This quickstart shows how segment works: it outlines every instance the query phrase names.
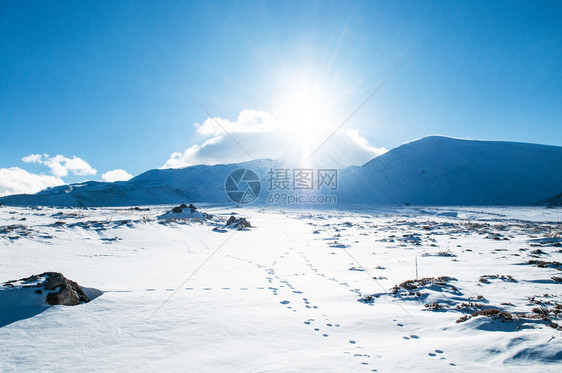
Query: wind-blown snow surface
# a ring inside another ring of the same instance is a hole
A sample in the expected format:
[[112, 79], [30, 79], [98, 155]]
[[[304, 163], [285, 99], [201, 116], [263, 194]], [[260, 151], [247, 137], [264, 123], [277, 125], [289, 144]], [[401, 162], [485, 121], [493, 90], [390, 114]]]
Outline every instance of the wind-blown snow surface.
[[[224, 225], [232, 210], [198, 208], [213, 215], [213, 219], [167, 222], [155, 219], [172, 207], [164, 206], [147, 210], [119, 208], [91, 209], [49, 209], [0, 208], [0, 283], [48, 271], [58, 271], [85, 287], [100, 289], [104, 293], [92, 301], [75, 307], [54, 306], [19, 314], [20, 318], [1, 319], [12, 311], [13, 303], [0, 303], [0, 371], [111, 371], [284, 372], [307, 371], [331, 372], [410, 371], [464, 371], [484, 369], [492, 371], [559, 371], [562, 367], [562, 332], [547, 324], [561, 320], [552, 310], [561, 302], [560, 277], [562, 214], [561, 209], [531, 208], [410, 208], [371, 210], [319, 211], [237, 209], [238, 215], [248, 217], [254, 228], [242, 230], [212, 229]], [[410, 295], [402, 287], [393, 294], [384, 291], [415, 277], [416, 256], [420, 278], [447, 276], [455, 278], [415, 289]], [[487, 308], [498, 308], [517, 316], [507, 321], [479, 316], [457, 324], [459, 317]], [[531, 309], [543, 306], [551, 321], [541, 320]], [[432, 303], [440, 305], [435, 311], [423, 305]], [[189, 277], [208, 258], [203, 268]]]
[[[361, 167], [352, 167], [340, 170], [338, 176], [338, 190], [328, 194], [335, 194], [339, 202], [353, 203], [451, 205], [531, 205], [559, 193], [562, 189], [562, 147], [520, 143], [464, 140], [435, 136], [431, 136], [402, 145], [372, 160]], [[256, 160], [238, 164], [207, 166], [196, 166], [180, 169], [150, 170], [126, 182], [105, 183], [93, 182], [50, 188], [34, 195], [16, 195], [0, 198], [0, 203], [7, 205], [32, 206], [116, 206], [181, 203], [187, 200], [209, 203], [227, 203], [228, 199], [224, 190], [224, 183], [229, 173], [238, 168], [251, 168], [261, 177], [262, 193], [256, 204], [267, 202], [268, 171], [272, 168], [292, 168], [272, 160]]]

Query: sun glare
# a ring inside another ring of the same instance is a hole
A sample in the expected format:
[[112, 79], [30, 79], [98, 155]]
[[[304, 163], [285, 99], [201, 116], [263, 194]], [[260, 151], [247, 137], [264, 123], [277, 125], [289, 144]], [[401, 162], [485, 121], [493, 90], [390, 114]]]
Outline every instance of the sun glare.
[[334, 127], [334, 99], [329, 89], [320, 81], [302, 73], [282, 81], [281, 90], [274, 103], [274, 114], [282, 123], [290, 139], [290, 152], [297, 161], [304, 162], [329, 133], [330, 129]]

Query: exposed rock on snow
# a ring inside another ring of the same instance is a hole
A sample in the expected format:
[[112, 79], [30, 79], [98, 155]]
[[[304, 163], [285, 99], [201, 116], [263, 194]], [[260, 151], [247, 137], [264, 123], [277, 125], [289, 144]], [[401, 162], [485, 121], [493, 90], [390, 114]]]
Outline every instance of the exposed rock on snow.
[[162, 215], [158, 216], [158, 219], [163, 220], [193, 219], [197, 219], [202, 220], [208, 219], [212, 217], [211, 215], [200, 211], [192, 204], [188, 206], [184, 204], [179, 205], [173, 208], [173, 209]]
[[150, 208], [141, 208], [137, 206], [135, 207], [130, 208], [131, 211], [150, 211]]
[[251, 228], [251, 224], [247, 219], [242, 217], [238, 218], [234, 217], [236, 216], [231, 215], [229, 219], [228, 219], [226, 223], [226, 227], [239, 229], [240, 230], [246, 228]]
[[61, 273], [53, 272], [44, 272], [44, 273], [17, 280], [10, 281], [3, 283], [4, 287], [14, 289], [35, 288], [35, 294], [41, 295], [46, 294], [43, 299], [50, 305], [63, 305], [72, 306], [91, 301], [83, 290], [81, 286], [65, 277]]

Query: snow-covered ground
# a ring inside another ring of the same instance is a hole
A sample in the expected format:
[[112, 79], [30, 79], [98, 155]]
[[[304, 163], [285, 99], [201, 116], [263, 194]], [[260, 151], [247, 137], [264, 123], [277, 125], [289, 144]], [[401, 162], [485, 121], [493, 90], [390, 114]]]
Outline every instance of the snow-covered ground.
[[[350, 206], [339, 210], [251, 209], [199, 208], [213, 216], [209, 219], [156, 219], [173, 206], [160, 206], [149, 210], [124, 208], [71, 209], [0, 207], [0, 283], [50, 271], [60, 272], [84, 287], [104, 291], [101, 296], [78, 306], [49, 306], [30, 302], [27, 294], [19, 299], [14, 288], [0, 287], [0, 371], [95, 371], [268, 372], [467, 371], [482, 368], [494, 371], [562, 371], [562, 332], [549, 324], [562, 322], [556, 307], [561, 304], [562, 209], [485, 207], [431, 208], [366, 208]], [[233, 211], [250, 221], [253, 227], [241, 230], [223, 227]], [[505, 312], [502, 317], [469, 316], [475, 312], [494, 308]]]

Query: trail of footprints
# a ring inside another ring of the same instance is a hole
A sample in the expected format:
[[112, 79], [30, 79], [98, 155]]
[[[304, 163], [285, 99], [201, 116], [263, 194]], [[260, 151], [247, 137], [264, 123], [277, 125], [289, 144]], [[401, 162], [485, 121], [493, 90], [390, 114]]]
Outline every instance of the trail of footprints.
[[[271, 262], [271, 266], [267, 266], [252, 260], [239, 257], [229, 254], [223, 254], [225, 257], [252, 265], [266, 272], [266, 280], [272, 286], [264, 287], [256, 287], [251, 289], [256, 290], [264, 290], [271, 291], [273, 295], [279, 296], [281, 291], [287, 290], [284, 298], [278, 302], [289, 311], [296, 313], [300, 312], [315, 313], [317, 318], [309, 317], [302, 323], [307, 326], [320, 337], [325, 338], [330, 338], [329, 330], [341, 330], [342, 325], [334, 322], [325, 314], [319, 314], [320, 310], [318, 306], [312, 303], [308, 297], [304, 296], [303, 291], [298, 289], [288, 280], [277, 275], [275, 268], [279, 263], [293, 252], [294, 248], [289, 237], [287, 236], [290, 246], [288, 250], [284, 252], [276, 259]], [[348, 347], [344, 349], [343, 354], [357, 358], [362, 366], [368, 367], [369, 363], [365, 360], [381, 358], [381, 356], [364, 353], [352, 352], [364, 349], [355, 339], [346, 338], [344, 343]], [[316, 275], [346, 288], [351, 292], [361, 296], [360, 289], [352, 288], [348, 282], [340, 281], [334, 277], [330, 277], [315, 267], [310, 259], [301, 251], [298, 254], [310, 270]], [[438, 358], [441, 360], [446, 360], [444, 351], [439, 348], [427, 353], [429, 358]], [[210, 288], [206, 287], [201, 289], [205, 291], [218, 290], [228, 291], [231, 290], [239, 290], [244, 291], [251, 290], [247, 287], [233, 288], [228, 287], [214, 288]], [[421, 339], [417, 335], [403, 336], [404, 340], [416, 340]], [[203, 242], [201, 242], [209, 252], [210, 248]], [[195, 290], [195, 288], [190, 287], [186, 287], [185, 290]], [[405, 327], [400, 323], [396, 323], [396, 327]], [[146, 289], [146, 291], [154, 291], [157, 289]], [[176, 289], [166, 289], [166, 291], [173, 291]], [[456, 366], [453, 362], [449, 366]], [[377, 371], [377, 369], [371, 369], [371, 371]]]
[[[299, 312], [316, 313], [320, 312], [319, 307], [311, 302], [311, 300], [303, 295], [303, 291], [295, 288], [291, 282], [277, 275], [274, 267], [277, 263], [291, 253], [291, 249], [282, 254], [278, 259], [272, 262], [272, 267], [268, 267], [248, 259], [245, 259], [228, 254], [223, 255], [232, 259], [242, 261], [253, 265], [265, 271], [267, 275], [266, 278], [267, 282], [273, 286], [265, 288], [271, 291], [273, 295], [279, 296], [280, 291], [286, 289], [290, 292], [286, 294], [286, 298], [279, 301], [280, 305], [284, 306], [287, 310], [295, 313]], [[341, 324], [332, 322], [325, 313], [319, 317], [311, 317], [302, 322], [309, 327], [322, 338], [330, 338], [329, 329], [335, 329], [342, 328]], [[363, 349], [355, 340], [347, 340], [346, 345], [355, 349]], [[357, 353], [352, 355], [362, 360], [373, 357], [368, 354], [359, 354]], [[352, 351], [344, 351], [344, 354], [351, 355]], [[370, 365], [365, 361], [361, 361], [361, 365]], [[318, 320], [321, 318], [323, 321]]]
[[[303, 260], [312, 272], [319, 276], [335, 283], [341, 286], [348, 288], [349, 291], [358, 295], [358, 296], [362, 296], [360, 289], [352, 288], [349, 283], [340, 281], [333, 277], [329, 277], [314, 266], [311, 260], [301, 251], [299, 254]], [[447, 360], [444, 356], [444, 351], [440, 349], [435, 349], [426, 355], [431, 358], [439, 357], [440, 360]], [[416, 335], [411, 335], [409, 336], [404, 336], [403, 339], [406, 340], [418, 340], [421, 338]], [[371, 355], [365, 354], [354, 354], [355, 357], [371, 357]], [[405, 325], [397, 322], [397, 320], [393, 320], [396, 324], [396, 326], [401, 328]], [[349, 344], [355, 345], [357, 341], [353, 340], [349, 340]], [[310, 324], [311, 319], [305, 322], [305, 324]], [[457, 366], [453, 363], [449, 363], [450, 366]], [[346, 350], [345, 354], [350, 354], [352, 353]], [[319, 329], [315, 327], [314, 331], [319, 331]], [[380, 356], [376, 354], [375, 358], [380, 358]], [[367, 363], [362, 362], [363, 366]], [[328, 326], [332, 326], [331, 324], [327, 324]], [[335, 325], [339, 327], [339, 323]], [[376, 372], [376, 369], [371, 370]], [[327, 336], [326, 333], [322, 335]], [[321, 227], [315, 227], [318, 229]], [[316, 230], [317, 233], [320, 230]]]
[[321, 272], [320, 272], [318, 268], [314, 267], [310, 259], [305, 256], [303, 252], [300, 252], [300, 255], [306, 264], [310, 269], [313, 272], [318, 276], [319, 276], [335, 283], [348, 289], [348, 291], [356, 294], [360, 297], [362, 295], [360, 289], [356, 288], [352, 288], [348, 282], [344, 282], [340, 281], [333, 277], [329, 277], [325, 274]]

